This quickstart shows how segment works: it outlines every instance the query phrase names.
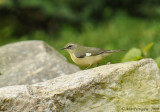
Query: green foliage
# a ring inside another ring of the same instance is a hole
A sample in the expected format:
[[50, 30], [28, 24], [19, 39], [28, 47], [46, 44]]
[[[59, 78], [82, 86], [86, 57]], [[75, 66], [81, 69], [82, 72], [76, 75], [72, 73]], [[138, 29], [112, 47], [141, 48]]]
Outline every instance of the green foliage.
[[[96, 19], [95, 14], [97, 15], [98, 13], [99, 17], [98, 17], [99, 19], [101, 15], [103, 18], [103, 14], [107, 12], [107, 15], [109, 15], [114, 12], [118, 10], [123, 10], [128, 12], [128, 14], [136, 16], [146, 16], [151, 18], [154, 17], [160, 17], [159, 13], [160, 7], [159, 1], [147, 0], [141, 0], [141, 2], [138, 1], [140, 0], [123, 0], [119, 1], [115, 0], [86, 0], [84, 1], [78, 0], [34, 0], [30, 1], [26, 0], [2, 0], [3, 1], [0, 5], [0, 6], [9, 8], [13, 8], [17, 7], [22, 9], [27, 8], [36, 8], [43, 12], [47, 15], [55, 17], [61, 17], [72, 20], [77, 20], [81, 21], [93, 19]], [[104, 16], [106, 17], [106, 13]]]
[[[70, 58], [68, 54], [64, 51], [59, 50], [63, 47], [63, 46], [69, 42], [73, 42], [78, 43], [83, 45], [97, 47], [105, 49], [121, 49], [126, 50], [125, 52], [117, 53], [110, 56], [101, 62], [101, 64], [106, 64], [109, 60], [109, 62], [114, 63], [121, 62], [119, 61], [128, 54], [128, 58], [124, 59], [123, 60], [123, 61], [127, 61], [136, 60], [141, 58], [148, 57], [155, 58], [159, 56], [160, 44], [159, 38], [160, 36], [160, 31], [159, 33], [160, 25], [160, 21], [154, 20], [146, 20], [138, 18], [132, 18], [126, 15], [125, 13], [120, 12], [111, 19], [112, 20], [107, 20], [95, 25], [90, 22], [84, 22], [82, 26], [82, 30], [80, 32], [70, 25], [62, 25], [62, 29], [60, 30], [59, 35], [49, 34], [47, 33], [43, 30], [38, 30], [38, 28], [35, 32], [21, 36], [13, 36], [14, 28], [15, 27], [17, 22], [13, 18], [13, 22], [5, 21], [10, 23], [5, 27], [1, 27], [4, 26], [1, 21], [0, 26], [0, 45], [3, 45], [12, 42], [26, 40], [42, 40], [46, 42], [55, 48], [66, 57], [69, 61], [73, 63]], [[129, 50], [133, 48], [144, 48], [142, 49], [144, 50], [140, 49], [141, 53], [137, 50], [138, 52], [134, 54], [135, 51]], [[135, 56], [130, 57], [129, 53], [127, 53], [132, 51]], [[151, 43], [153, 41], [154, 45]], [[14, 23], [16, 24], [12, 24], [12, 22]], [[3, 22], [4, 24], [4, 19]]]
[[[84, 1], [76, 0], [77, 1], [71, 0], [36, 0], [29, 1], [27, 0], [17, 0], [15, 1], [11, 0], [7, 0], [2, 4], [1, 5], [5, 7], [10, 6], [9, 8], [12, 7], [12, 8], [17, 7], [21, 9], [30, 9], [32, 8], [37, 9], [41, 12], [48, 16], [55, 18], [64, 19], [70, 21], [77, 21], [79, 22], [88, 20], [92, 18], [93, 20], [92, 15], [93, 13], [97, 13], [104, 10], [104, 5], [105, 1], [89, 0]], [[35, 16], [37, 15], [32, 15]], [[30, 13], [32, 13], [31, 11]]]
[[122, 62], [129, 61], [138, 60], [142, 58], [150, 57], [154, 59], [156, 58], [157, 63], [159, 64], [159, 57], [158, 59], [160, 48], [160, 43], [159, 39], [160, 35], [159, 28], [160, 30], [160, 2], [152, 0], [141, 0], [139, 3], [139, 0], [119, 0], [121, 1], [113, 0], [52, 0], [30, 0], [32, 1], [24, 0], [0, 0], [0, 46], [12, 42], [27, 40], [42, 40], [46, 42], [55, 48], [61, 53], [67, 57], [70, 62], [72, 62], [69, 56], [66, 52], [58, 50], [62, 47], [69, 42], [73, 42], [82, 44], [87, 46], [91, 46], [98, 47], [106, 49], [121, 49], [126, 50], [126, 52], [118, 53], [110, 56], [106, 58], [106, 60], [102, 61], [102, 64], [106, 64], [108, 60], [112, 63], [120, 62], [121, 59]]
[[0, 44], [2, 45], [6, 43], [8, 43], [11, 38], [10, 38], [13, 32], [13, 28], [11, 26], [7, 26], [3, 28], [0, 30]]
[[155, 60], [158, 65], [159, 69], [160, 67], [160, 57], [157, 57]]
[[144, 49], [133, 48], [128, 51], [123, 58], [121, 62], [133, 61], [138, 60], [140, 59], [149, 57], [149, 53], [153, 45], [153, 41], [152, 43], [150, 43], [143, 48]]
[[122, 59], [122, 62], [133, 61], [138, 60], [142, 58], [142, 51], [140, 49], [136, 48], [133, 48], [129, 50]]
[[[57, 46], [62, 46], [69, 42], [74, 42], [82, 44], [88, 46], [94, 46], [106, 49], [123, 49], [127, 51], [120, 53], [119, 53], [112, 55], [107, 58], [106, 57], [107, 61], [111, 61], [111, 63], [114, 63], [120, 61], [125, 53], [129, 51], [129, 49], [136, 48], [142, 48], [140, 49], [139, 49], [141, 53], [138, 52], [138, 54], [135, 53], [136, 56], [129, 60], [127, 61], [136, 60], [142, 58], [150, 57], [154, 58], [158, 56], [159, 53], [158, 53], [160, 46], [159, 42], [157, 37], [160, 36], [160, 34], [158, 30], [160, 26], [158, 26], [159, 22], [154, 23], [156, 22], [147, 21], [143, 21], [139, 19], [130, 18], [122, 14], [119, 14], [108, 23], [110, 24], [105, 23], [101, 24], [96, 27], [89, 23], [85, 23], [83, 27], [83, 32], [80, 33], [80, 34], [73, 29], [69, 27], [64, 27], [59, 38], [57, 39], [56, 44], [61, 43]], [[154, 42], [154, 46], [151, 45], [153, 44], [149, 42]], [[64, 55], [69, 56], [68, 54], [64, 54]], [[104, 65], [107, 62], [103, 62]], [[148, 45], [145, 47], [143, 46]]]
[[142, 51], [144, 55], [144, 57], [147, 57], [148, 55], [149, 50], [150, 50], [153, 45], [153, 43], [148, 44], [147, 46], [142, 49]]
[[[143, 49], [133, 48], [128, 51], [122, 59], [121, 62], [134, 61], [144, 58], [146, 58], [150, 56], [148, 55], [150, 51], [154, 44], [153, 42], [149, 44], [144, 47]], [[160, 57], [157, 57], [155, 60], [159, 68], [160, 68]]]
[[112, 20], [117, 13], [117, 12], [121, 11], [132, 17], [143, 17], [144, 20], [151, 19], [156, 19], [158, 20], [160, 16], [160, 2], [151, 0], [118, 0], [120, 1], [114, 0], [61, 0], [30, 0], [32, 1], [24, 0], [1, 0], [0, 3], [0, 21], [2, 17], [2, 20], [6, 19], [9, 21], [7, 22], [12, 21], [12, 25], [15, 21], [17, 25], [14, 26], [13, 31], [13, 37], [20, 38], [17, 36], [22, 36], [28, 34], [34, 33], [37, 29], [37, 28], [51, 34], [56, 34], [60, 31], [64, 24], [70, 25], [74, 27], [75, 29], [79, 30], [83, 30], [81, 26], [86, 22], [91, 22], [92, 24], [96, 24], [101, 22], [102, 21], [107, 21]]

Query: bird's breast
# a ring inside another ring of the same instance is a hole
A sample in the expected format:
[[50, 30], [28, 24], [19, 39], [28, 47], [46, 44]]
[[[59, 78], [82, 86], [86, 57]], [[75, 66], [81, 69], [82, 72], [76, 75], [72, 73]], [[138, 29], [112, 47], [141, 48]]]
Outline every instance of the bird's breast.
[[85, 65], [89, 65], [96, 64], [101, 60], [105, 57], [101, 55], [91, 56], [86, 56], [83, 58], [77, 58], [74, 54], [70, 54], [71, 58], [76, 64], [84, 66]]

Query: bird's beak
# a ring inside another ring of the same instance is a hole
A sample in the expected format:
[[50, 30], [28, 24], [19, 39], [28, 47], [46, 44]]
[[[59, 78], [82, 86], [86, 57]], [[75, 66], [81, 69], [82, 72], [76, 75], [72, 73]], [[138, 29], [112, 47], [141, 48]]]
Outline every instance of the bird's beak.
[[66, 48], [59, 48], [62, 50], [68, 49]]

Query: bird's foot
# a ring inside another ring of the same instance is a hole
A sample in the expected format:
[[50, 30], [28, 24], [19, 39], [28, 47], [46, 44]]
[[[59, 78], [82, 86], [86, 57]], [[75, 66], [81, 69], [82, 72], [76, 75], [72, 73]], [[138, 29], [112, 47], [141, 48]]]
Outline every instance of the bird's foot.
[[110, 65], [111, 63], [112, 62], [107, 62], [107, 65]]
[[85, 70], [90, 68], [92, 65], [89, 65], [89, 66], [85, 68]]

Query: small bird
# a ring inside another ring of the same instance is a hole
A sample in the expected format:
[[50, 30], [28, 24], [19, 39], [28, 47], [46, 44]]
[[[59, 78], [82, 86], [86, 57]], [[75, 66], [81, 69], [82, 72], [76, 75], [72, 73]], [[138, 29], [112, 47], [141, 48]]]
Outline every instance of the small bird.
[[93, 64], [97, 64], [98, 67], [100, 61], [107, 56], [117, 52], [125, 51], [123, 50], [106, 50], [99, 48], [92, 47], [88, 47], [73, 43], [69, 43], [63, 48], [62, 49], [67, 51], [70, 55], [72, 60], [77, 64], [81, 66], [89, 66], [85, 69], [87, 69], [93, 65]]

